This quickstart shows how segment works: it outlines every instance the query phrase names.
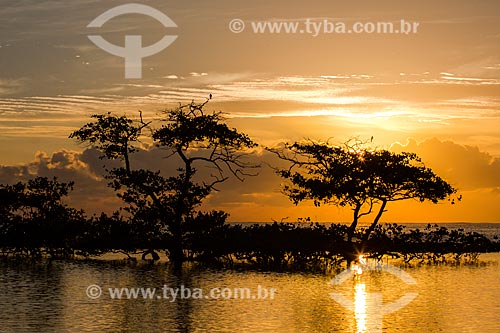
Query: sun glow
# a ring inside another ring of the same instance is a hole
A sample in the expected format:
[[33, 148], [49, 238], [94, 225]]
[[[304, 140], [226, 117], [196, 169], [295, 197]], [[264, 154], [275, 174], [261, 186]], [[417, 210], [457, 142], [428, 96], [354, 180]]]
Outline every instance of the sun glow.
[[366, 259], [362, 253], [361, 255], [359, 255], [357, 260], [353, 267], [353, 272], [354, 270], [355, 277], [361, 275], [363, 272], [362, 266], [365, 265], [366, 265]]

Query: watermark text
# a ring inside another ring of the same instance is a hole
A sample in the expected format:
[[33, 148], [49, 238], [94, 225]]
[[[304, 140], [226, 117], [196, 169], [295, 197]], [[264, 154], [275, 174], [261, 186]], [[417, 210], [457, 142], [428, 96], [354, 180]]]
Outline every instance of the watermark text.
[[317, 37], [321, 35], [338, 34], [395, 34], [408, 35], [418, 33], [420, 22], [409, 21], [402, 19], [395, 21], [361, 22], [348, 23], [343, 21], [334, 21], [330, 19], [315, 19], [309, 18], [301, 20], [278, 20], [256, 21], [245, 21], [237, 18], [229, 21], [229, 30], [234, 33], [240, 33], [246, 30], [255, 34], [303, 34]]
[[225, 300], [240, 299], [263, 300], [274, 300], [277, 290], [276, 288], [269, 288], [258, 285], [257, 288], [241, 287], [230, 288], [228, 287], [217, 287], [206, 290], [202, 288], [192, 288], [182, 285], [179, 287], [171, 287], [165, 284], [160, 288], [146, 288], [142, 287], [130, 288], [103, 288], [98, 285], [89, 285], [86, 290], [87, 297], [91, 299], [98, 299], [104, 297], [115, 300], [136, 300], [141, 299], [162, 300], [172, 302], [179, 300], [190, 299], [206, 299]]

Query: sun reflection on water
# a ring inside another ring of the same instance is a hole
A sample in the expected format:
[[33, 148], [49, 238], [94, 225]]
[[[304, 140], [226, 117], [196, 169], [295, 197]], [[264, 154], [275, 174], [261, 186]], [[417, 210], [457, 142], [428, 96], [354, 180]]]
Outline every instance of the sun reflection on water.
[[367, 312], [366, 285], [363, 283], [356, 283], [355, 286], [354, 304], [354, 308], [356, 323], [356, 333], [367, 333], [367, 327], [366, 323], [367, 317]]

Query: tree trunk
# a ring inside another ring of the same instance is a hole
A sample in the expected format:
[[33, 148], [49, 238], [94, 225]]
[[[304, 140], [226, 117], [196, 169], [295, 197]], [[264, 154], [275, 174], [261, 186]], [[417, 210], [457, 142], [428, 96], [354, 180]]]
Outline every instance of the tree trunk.
[[172, 238], [170, 246], [170, 250], [169, 259], [176, 267], [180, 267], [184, 261], [183, 245], [182, 238], [182, 231], [180, 223], [177, 221], [175, 221], [171, 229], [172, 234]]
[[374, 230], [380, 219], [385, 210], [384, 210], [387, 204], [387, 200], [383, 200], [380, 208], [374, 220], [370, 226], [365, 232], [365, 233], [363, 237], [363, 241], [367, 241], [372, 231]]
[[353, 244], [352, 239], [358, 223], [359, 217], [359, 213], [361, 209], [362, 205], [360, 204], [356, 204], [353, 215], [353, 221], [351, 224], [348, 229], [348, 250], [349, 252], [345, 254], [346, 264], [347, 262], [347, 268], [349, 268], [356, 255], [356, 253], [355, 244]]
[[362, 205], [358, 204], [357, 204], [354, 210], [353, 217], [353, 221], [349, 227], [348, 230], [348, 242], [352, 242], [352, 239], [357, 226], [359, 217], [359, 213], [361, 209]]
[[193, 172], [191, 162], [183, 152], [181, 148], [177, 148], [177, 152], [185, 164], [185, 172], [183, 182], [179, 191], [176, 205], [174, 221], [171, 227], [172, 239], [172, 243], [170, 247], [170, 254], [169, 258], [175, 267], [181, 267], [185, 259], [183, 251], [183, 233], [182, 229], [183, 219], [190, 212], [191, 208], [186, 200], [188, 198], [190, 189], [191, 179]]

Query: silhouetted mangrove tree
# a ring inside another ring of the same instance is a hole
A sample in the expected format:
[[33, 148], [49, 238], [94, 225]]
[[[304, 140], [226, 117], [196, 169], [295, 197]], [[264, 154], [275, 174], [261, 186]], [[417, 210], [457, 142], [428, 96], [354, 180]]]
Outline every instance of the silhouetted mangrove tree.
[[[387, 150], [370, 148], [365, 143], [354, 141], [338, 146], [310, 141], [285, 145], [279, 149], [268, 149], [290, 164], [287, 169], [277, 169], [278, 174], [288, 182], [282, 191], [296, 204], [304, 200], [313, 200], [315, 205], [328, 204], [350, 207], [354, 212], [351, 225], [311, 223], [308, 218], [299, 223], [283, 223], [240, 225], [226, 223], [228, 213], [221, 211], [201, 211], [199, 207], [210, 193], [230, 176], [243, 180], [256, 165], [245, 160], [246, 153], [257, 145], [247, 135], [229, 127], [220, 113], [206, 113], [203, 109], [208, 101], [200, 104], [193, 102], [165, 112], [159, 120], [145, 122], [141, 114], [137, 119], [109, 114], [94, 115], [92, 121], [69, 136], [100, 150], [102, 159], [117, 160], [122, 164], [106, 171], [109, 185], [125, 205], [116, 213], [91, 216], [64, 203], [74, 184], [38, 176], [26, 182], [0, 185], [0, 252], [6, 256], [33, 258], [65, 258], [97, 256], [112, 252], [122, 253], [133, 260], [137, 254], [144, 259], [158, 260], [163, 252], [173, 264], [192, 261], [230, 266], [241, 265], [270, 269], [325, 270], [336, 267], [344, 261], [350, 262], [361, 253], [380, 259], [384, 256], [398, 257], [407, 262], [474, 261], [481, 252], [499, 251], [499, 243], [477, 233], [430, 225], [423, 230], [406, 228], [395, 224], [378, 224], [389, 202], [412, 199], [436, 203], [447, 199], [453, 204], [456, 190], [427, 167], [412, 153], [394, 153]], [[144, 137], [165, 152], [165, 158], [177, 158], [182, 166], [171, 174], [164, 175], [159, 170], [136, 169], [130, 156], [141, 150], [141, 141]], [[359, 228], [359, 218], [374, 213], [374, 219], [367, 228]], [[199, 170], [212, 169], [212, 178], [204, 179]]]

